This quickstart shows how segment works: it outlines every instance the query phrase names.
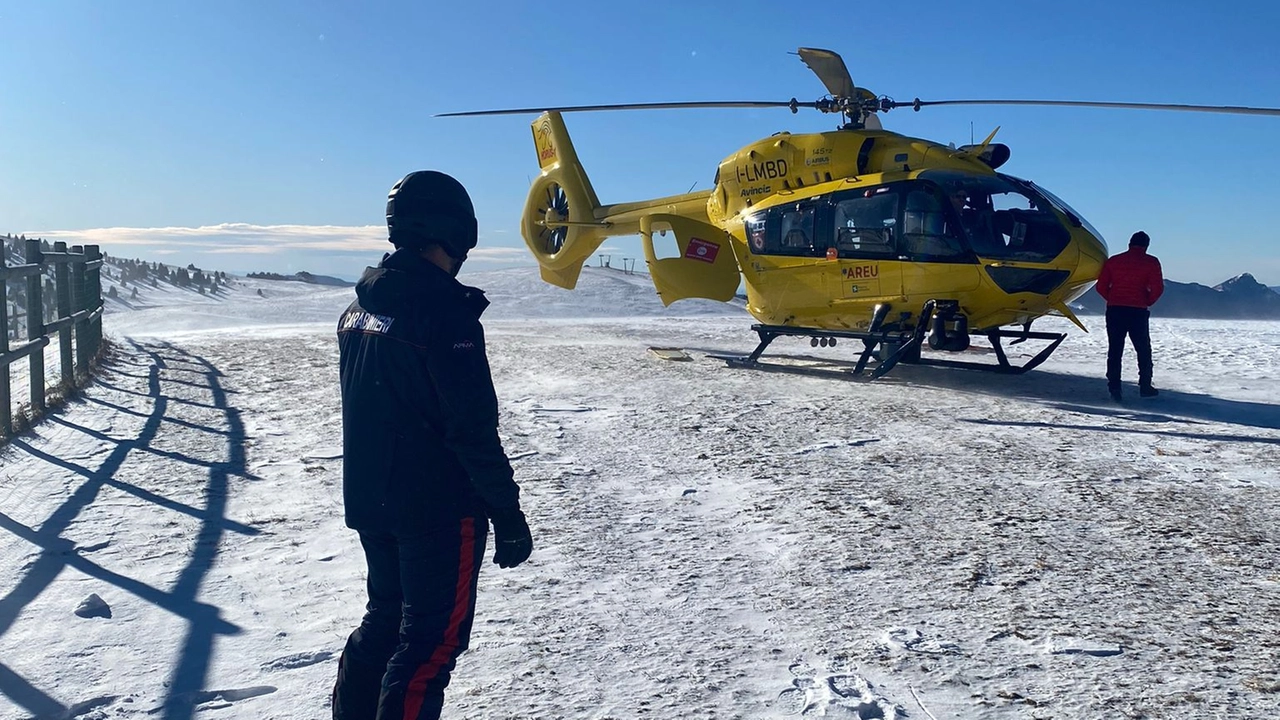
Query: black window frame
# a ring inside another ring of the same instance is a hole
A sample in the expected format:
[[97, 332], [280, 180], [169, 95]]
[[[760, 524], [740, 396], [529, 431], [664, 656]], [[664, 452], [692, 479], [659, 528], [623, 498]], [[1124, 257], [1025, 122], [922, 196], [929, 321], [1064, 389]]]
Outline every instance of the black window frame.
[[[905, 244], [904, 232], [907, 203], [911, 192], [925, 191], [937, 198], [945, 215], [945, 227], [961, 227], [959, 214], [955, 211], [940, 185], [927, 180], [916, 179], [892, 182], [865, 188], [851, 188], [776, 206], [750, 214], [744, 218], [744, 231], [750, 251], [756, 255], [775, 257], [826, 258], [829, 249], [835, 248], [839, 260], [878, 261], [888, 260], [938, 263], [971, 264], [978, 262], [977, 255], [973, 252], [967, 233], [957, 238], [961, 251], [951, 255], [909, 252]], [[890, 236], [888, 247], [880, 251], [852, 250], [841, 246], [838, 240], [838, 230], [835, 226], [837, 209], [840, 202], [857, 197], [870, 198], [884, 193], [893, 194], [896, 205], [891, 226], [887, 226]], [[805, 248], [784, 246], [782, 236], [782, 214], [811, 208], [814, 214], [814, 236]], [[763, 221], [763, 247], [759, 243], [759, 230], [752, 227]]]

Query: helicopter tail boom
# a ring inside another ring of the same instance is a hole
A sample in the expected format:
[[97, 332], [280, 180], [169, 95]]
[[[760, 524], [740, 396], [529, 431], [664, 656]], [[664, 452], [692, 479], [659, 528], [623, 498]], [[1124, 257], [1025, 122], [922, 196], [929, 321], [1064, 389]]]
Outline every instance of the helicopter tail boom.
[[[726, 301], [732, 298], [741, 278], [728, 235], [707, 220], [708, 191], [602, 206], [577, 155], [560, 113], [548, 110], [531, 124], [541, 173], [532, 183], [522, 218], [522, 235], [540, 267], [543, 281], [567, 289], [574, 289], [583, 266], [609, 236], [641, 234], [654, 286], [665, 305], [690, 296]], [[665, 235], [668, 230], [674, 232], [676, 256], [659, 258], [653, 246], [653, 234]]]

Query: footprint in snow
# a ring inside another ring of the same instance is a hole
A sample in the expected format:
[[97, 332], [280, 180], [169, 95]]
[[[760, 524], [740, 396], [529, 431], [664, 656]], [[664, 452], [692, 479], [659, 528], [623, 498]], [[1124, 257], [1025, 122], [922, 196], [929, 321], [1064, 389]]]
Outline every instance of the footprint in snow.
[[906, 710], [879, 694], [868, 680], [847, 670], [849, 663], [843, 659], [832, 662], [826, 673], [820, 673], [801, 659], [787, 668], [793, 676], [792, 685], [779, 693], [778, 707], [784, 714], [808, 717], [842, 717], [854, 720], [901, 720], [906, 718]]
[[814, 679], [816, 671], [804, 661], [799, 661], [789, 666], [788, 670], [793, 675], [792, 686], [780, 692], [778, 700], [779, 709], [787, 715], [798, 715], [804, 712], [810, 703], [810, 696], [816, 683]]
[[149, 711], [152, 715], [163, 711], [169, 707], [181, 708], [194, 707], [198, 710], [210, 710], [227, 708], [236, 702], [276, 692], [277, 687], [264, 685], [244, 688], [237, 688], [221, 690], [200, 691], [180, 694], [171, 698], [166, 704]]
[[887, 630], [882, 638], [881, 644], [889, 653], [896, 654], [904, 652], [911, 652], [932, 655], [963, 655], [962, 649], [956, 643], [936, 640], [928, 638], [917, 629], [900, 627]]
[[318, 651], [293, 654], [264, 663], [261, 667], [263, 671], [276, 671], [296, 669], [313, 665], [323, 662], [333, 657], [333, 653], [329, 651]]
[[576, 405], [554, 406], [547, 406], [535, 405], [529, 410], [536, 413], [581, 413], [594, 411], [596, 408], [588, 406]]

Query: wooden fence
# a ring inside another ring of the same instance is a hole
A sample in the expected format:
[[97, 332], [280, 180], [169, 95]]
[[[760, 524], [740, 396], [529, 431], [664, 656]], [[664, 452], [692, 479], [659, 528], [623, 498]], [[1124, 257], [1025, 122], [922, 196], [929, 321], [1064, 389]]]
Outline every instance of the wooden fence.
[[[25, 244], [25, 264], [8, 266], [5, 253], [0, 251], [0, 435], [9, 436], [13, 433], [13, 413], [10, 382], [10, 365], [26, 356], [30, 363], [30, 413], [33, 418], [46, 410], [45, 349], [56, 334], [60, 347], [62, 389], [76, 387], [87, 379], [90, 364], [97, 356], [102, 340], [101, 318], [103, 309], [100, 274], [103, 262], [98, 245], [74, 246], [69, 250], [64, 242], [55, 242], [52, 252], [43, 252], [40, 240], [27, 240]], [[8, 306], [8, 283], [22, 278], [26, 279], [26, 343], [10, 348]], [[46, 323], [41, 279], [51, 266], [53, 270], [53, 282], [56, 299], [55, 318]]]

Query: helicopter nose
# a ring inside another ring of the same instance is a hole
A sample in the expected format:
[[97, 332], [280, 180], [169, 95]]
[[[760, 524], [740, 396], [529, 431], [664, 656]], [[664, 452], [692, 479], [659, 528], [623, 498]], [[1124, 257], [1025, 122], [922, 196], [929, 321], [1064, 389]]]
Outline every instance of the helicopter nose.
[[1082, 236], [1079, 243], [1080, 255], [1080, 261], [1076, 274], [1091, 279], [1096, 279], [1101, 270], [1102, 265], [1108, 257], [1108, 250], [1104, 240], [1082, 229]]
[[1063, 286], [1069, 302], [1087, 291], [1097, 279], [1100, 274], [1102, 266], [1108, 255], [1105, 241], [1083, 228], [1076, 228], [1073, 233], [1075, 245], [1078, 251], [1076, 265]]

